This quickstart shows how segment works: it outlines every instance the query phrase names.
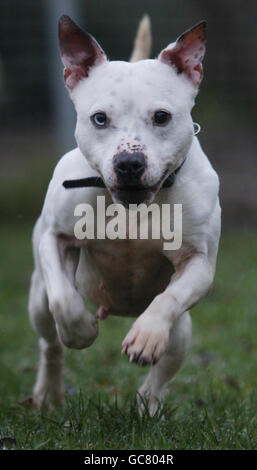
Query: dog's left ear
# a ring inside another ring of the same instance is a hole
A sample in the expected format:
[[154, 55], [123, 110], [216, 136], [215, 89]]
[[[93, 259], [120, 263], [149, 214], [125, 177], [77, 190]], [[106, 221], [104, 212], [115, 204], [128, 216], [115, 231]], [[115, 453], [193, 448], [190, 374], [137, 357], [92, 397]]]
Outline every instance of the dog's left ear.
[[64, 72], [64, 77], [66, 85], [71, 91], [81, 79], [87, 77], [91, 67], [99, 64], [106, 60], [106, 55], [95, 39], [89, 34], [80, 29], [67, 15], [63, 15], [59, 20], [59, 41], [62, 61], [65, 67]]
[[205, 53], [206, 45], [206, 21], [202, 21], [189, 30], [182, 34], [176, 41], [161, 52], [158, 58], [160, 61], [176, 67], [177, 73], [185, 73], [195, 86], [198, 87], [202, 78], [202, 65], [201, 63]]

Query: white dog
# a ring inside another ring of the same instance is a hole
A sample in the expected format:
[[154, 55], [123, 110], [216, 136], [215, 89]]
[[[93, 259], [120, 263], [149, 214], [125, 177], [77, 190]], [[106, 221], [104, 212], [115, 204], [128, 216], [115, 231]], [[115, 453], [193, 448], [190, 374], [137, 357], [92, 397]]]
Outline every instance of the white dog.
[[[205, 295], [213, 282], [220, 232], [219, 180], [194, 134], [194, 127], [190, 113], [202, 78], [202, 61], [206, 44], [205, 21], [198, 24], [161, 52], [156, 60], [141, 60], [150, 52], [139, 47], [133, 55], [136, 62], [108, 61], [103, 51], [95, 39], [76, 26], [68, 16], [62, 16], [59, 25], [59, 35], [65, 82], [77, 112], [76, 138], [78, 147], [65, 155], [58, 163], [49, 186], [42, 212], [35, 227], [33, 238], [35, 269], [32, 277], [29, 304], [31, 322], [40, 336], [40, 364], [33, 395], [34, 405], [41, 406], [48, 394], [53, 401], [62, 400], [63, 391], [62, 378], [63, 345], [78, 349], [90, 346], [98, 335], [98, 318], [105, 318], [107, 314], [137, 317], [122, 344], [122, 351], [127, 354], [130, 360], [141, 365], [151, 365], [150, 371], [139, 392], [142, 401], [148, 404], [150, 413], [154, 414], [163, 395], [164, 386], [180, 368], [188, 351], [191, 338], [191, 319], [188, 310]], [[172, 213], [175, 204], [183, 204], [183, 238], [179, 250], [163, 250], [163, 239], [92, 239], [78, 240], [74, 235], [74, 226], [77, 220], [73, 213], [78, 204], [87, 203], [95, 208], [98, 195], [105, 196], [107, 203], [120, 203], [127, 209], [130, 203], [144, 203], [169, 204]], [[87, 310], [83, 299], [87, 299], [99, 307], [96, 317]], [[101, 187], [83, 187], [83, 181], [95, 181], [98, 176]], [[81, 187], [68, 189], [63, 182], [76, 181]]]

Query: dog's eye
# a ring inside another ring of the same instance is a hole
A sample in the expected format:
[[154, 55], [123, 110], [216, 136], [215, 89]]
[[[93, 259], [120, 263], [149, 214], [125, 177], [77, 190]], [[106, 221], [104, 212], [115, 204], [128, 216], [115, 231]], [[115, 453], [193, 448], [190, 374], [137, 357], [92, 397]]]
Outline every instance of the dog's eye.
[[163, 126], [167, 124], [170, 120], [171, 118], [171, 114], [165, 111], [161, 110], [154, 112], [153, 121], [154, 125]]
[[98, 112], [91, 116], [91, 120], [96, 127], [101, 128], [106, 127], [107, 123], [107, 117], [105, 113], [103, 112]]

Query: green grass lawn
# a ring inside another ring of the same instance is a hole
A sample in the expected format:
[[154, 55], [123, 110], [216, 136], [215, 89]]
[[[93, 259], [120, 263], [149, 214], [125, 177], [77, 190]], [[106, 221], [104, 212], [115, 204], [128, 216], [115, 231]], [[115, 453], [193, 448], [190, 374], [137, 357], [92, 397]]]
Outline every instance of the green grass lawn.
[[168, 388], [165, 406], [160, 417], [139, 416], [135, 404], [135, 392], [148, 370], [129, 363], [126, 357], [120, 355], [122, 340], [133, 320], [128, 319], [110, 318], [100, 324], [100, 333], [94, 345], [87, 350], [79, 351], [66, 350], [65, 365], [66, 403], [63, 409], [38, 411], [18, 404], [30, 395], [35, 378], [38, 356], [37, 337], [30, 325], [27, 313], [27, 299], [32, 263], [30, 239], [32, 226], [17, 218], [17, 224], [1, 227], [0, 238], [1, 254], [0, 269], [0, 448], [33, 449], [244, 449], [256, 449], [256, 362], [257, 350], [256, 327], [256, 263], [257, 259], [256, 232], [225, 233], [221, 241], [215, 285], [211, 293], [192, 310], [193, 326], [193, 338], [191, 351], [183, 367]]

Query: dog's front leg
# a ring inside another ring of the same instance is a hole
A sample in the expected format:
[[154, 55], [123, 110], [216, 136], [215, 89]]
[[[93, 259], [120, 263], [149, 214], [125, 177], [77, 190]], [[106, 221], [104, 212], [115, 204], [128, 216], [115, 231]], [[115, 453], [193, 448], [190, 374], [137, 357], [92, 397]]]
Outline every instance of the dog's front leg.
[[58, 334], [62, 343], [71, 348], [80, 349], [90, 346], [98, 334], [98, 324], [95, 318], [86, 308], [82, 298], [76, 289], [72, 280], [75, 274], [70, 272], [71, 266], [70, 259], [65, 259], [65, 253], [60, 245], [61, 241], [55, 233], [48, 231], [42, 235], [39, 248], [40, 259], [46, 286], [49, 304], [49, 308], [55, 320]]
[[193, 256], [182, 263], [178, 263], [176, 271], [166, 289], [160, 295], [156, 296], [144, 313], [135, 321], [125, 338], [122, 345], [122, 351], [128, 355], [131, 361], [139, 363], [140, 365], [153, 364], [157, 363], [163, 354], [167, 349], [169, 342], [170, 332], [177, 319], [200, 299], [207, 292], [211, 285], [214, 277], [215, 266], [205, 254], [194, 254]]

